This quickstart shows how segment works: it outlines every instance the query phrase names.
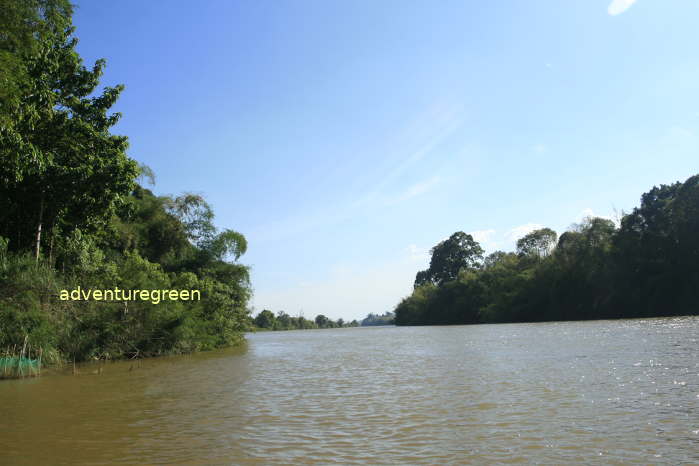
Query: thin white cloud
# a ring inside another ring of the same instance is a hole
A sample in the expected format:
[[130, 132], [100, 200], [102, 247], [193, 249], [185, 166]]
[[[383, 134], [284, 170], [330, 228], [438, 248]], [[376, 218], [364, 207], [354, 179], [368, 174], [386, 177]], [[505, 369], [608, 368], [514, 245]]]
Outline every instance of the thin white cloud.
[[423, 159], [430, 157], [441, 144], [457, 131], [462, 124], [464, 107], [451, 103], [438, 103], [432, 108], [420, 115], [407, 127], [393, 138], [385, 149], [387, 156], [382, 152], [377, 161], [388, 159], [387, 167], [376, 171], [384, 173], [382, 177], [372, 183], [368, 190], [365, 185], [356, 187], [364, 193], [340, 208], [335, 204], [315, 209], [300, 208], [295, 212], [290, 212], [285, 218], [275, 219], [249, 228], [246, 236], [259, 244], [298, 234], [344, 221], [355, 216], [368, 214], [369, 209], [381, 207], [422, 194], [435, 186], [440, 179], [431, 179], [432, 183], [425, 184], [419, 183], [410, 187], [400, 195], [390, 198], [387, 192], [398, 190], [397, 186], [401, 178]]
[[600, 218], [613, 221], [616, 225], [619, 223], [615, 217], [616, 216], [608, 215], [598, 214], [594, 212], [594, 210], [588, 207], [584, 209], [578, 216], [579, 222], [581, 222], [587, 218]]
[[415, 150], [404, 152], [403, 148], [392, 157], [393, 164], [375, 184], [362, 196], [354, 202], [353, 207], [375, 204], [376, 201], [381, 199], [389, 186], [393, 184], [410, 169], [422, 160], [428, 157], [462, 125], [462, 116], [463, 110], [459, 107], [450, 107], [435, 113], [432, 117], [431, 130], [421, 138], [423, 142]]
[[480, 242], [485, 242], [490, 241], [493, 235], [496, 231], [497, 230], [492, 229], [489, 229], [485, 230], [479, 230], [468, 233], [477, 241]]
[[543, 226], [539, 224], [535, 223], [528, 223], [526, 224], [517, 226], [505, 233], [505, 238], [511, 241], [515, 241], [523, 237], [529, 233], [535, 230], [543, 228]]
[[[277, 241], [282, 236], [298, 234], [334, 223], [338, 223], [355, 215], [360, 208], [359, 204], [355, 203], [344, 209], [322, 210], [288, 218], [266, 224], [250, 231], [247, 236], [256, 242], [271, 241]], [[439, 185], [442, 181], [439, 176], [434, 176], [409, 186], [394, 197], [372, 198], [373, 206], [391, 206], [425, 194]]]
[[440, 176], [433, 176], [431, 178], [421, 181], [410, 186], [399, 195], [393, 198], [389, 198], [384, 202], [388, 205], [391, 205], [406, 201], [415, 197], [419, 196], [428, 192], [440, 183]]
[[637, 0], [613, 0], [608, 7], [608, 14], [614, 16], [618, 15], [624, 12], [632, 6]]
[[499, 242], [494, 239], [496, 233], [496, 229], [487, 229], [483, 230], [479, 230], [470, 232], [469, 233], [481, 246], [486, 252], [490, 252], [498, 248]]

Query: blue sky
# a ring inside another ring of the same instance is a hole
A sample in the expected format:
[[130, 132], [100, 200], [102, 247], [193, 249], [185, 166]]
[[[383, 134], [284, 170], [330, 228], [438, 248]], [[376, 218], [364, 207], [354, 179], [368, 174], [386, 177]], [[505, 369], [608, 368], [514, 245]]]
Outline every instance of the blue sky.
[[472, 233], [488, 251], [513, 249], [517, 237], [542, 224], [561, 232], [585, 215], [612, 216], [637, 205], [641, 194], [656, 184], [683, 180], [699, 171], [699, 39], [696, 29], [699, 5], [695, 0], [589, 0], [439, 1], [192, 1], [79, 2], [75, 18], [80, 52], [88, 64], [101, 57], [108, 61], [103, 85], [126, 84], [126, 90], [115, 108], [125, 114], [114, 132], [130, 136], [130, 156], [153, 168], [157, 176], [156, 194], [176, 194], [187, 191], [204, 194], [215, 209], [217, 225], [245, 233], [250, 247], [241, 262], [251, 265], [256, 307], [313, 317], [318, 313], [350, 319], [388, 310], [411, 291], [414, 274], [428, 264], [428, 249], [457, 230]]

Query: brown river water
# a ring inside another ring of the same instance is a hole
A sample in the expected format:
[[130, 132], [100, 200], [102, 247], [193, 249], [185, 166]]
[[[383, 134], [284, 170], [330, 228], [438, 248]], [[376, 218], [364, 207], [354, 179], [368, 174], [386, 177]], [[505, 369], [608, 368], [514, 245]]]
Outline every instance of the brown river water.
[[437, 327], [389, 327], [252, 333], [245, 348], [185, 356], [105, 364], [80, 366], [80, 374], [54, 373], [32, 379], [0, 381], [0, 464], [403, 464], [532, 463], [555, 464], [699, 464], [699, 317], [660, 319]]

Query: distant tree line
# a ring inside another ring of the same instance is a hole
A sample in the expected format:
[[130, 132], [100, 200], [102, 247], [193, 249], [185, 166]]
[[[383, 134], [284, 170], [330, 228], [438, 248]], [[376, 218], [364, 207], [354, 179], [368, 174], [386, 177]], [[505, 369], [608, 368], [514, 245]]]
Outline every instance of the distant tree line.
[[252, 320], [253, 328], [269, 330], [285, 330], [308, 329], [342, 328], [345, 327], [356, 327], [360, 325], [355, 319], [350, 322], [346, 322], [341, 318], [334, 321], [322, 314], [318, 315], [312, 320], [306, 319], [302, 316], [293, 317], [283, 311], [279, 311], [276, 316], [271, 310], [263, 310]]
[[459, 231], [432, 248], [429, 269], [417, 273], [412, 294], [401, 301], [395, 308], [395, 324], [403, 325], [461, 324], [626, 318], [699, 314], [699, 174], [684, 181], [654, 188], [642, 195], [641, 205], [622, 217], [619, 227], [609, 219], [589, 217], [559, 236], [549, 228], [538, 229], [518, 240], [516, 252], [498, 251], [484, 257], [484, 251], [471, 235]]
[[393, 312], [387, 312], [381, 315], [370, 313], [361, 322], [361, 326], [374, 326], [389, 325], [393, 325], [394, 323], [395, 316]]

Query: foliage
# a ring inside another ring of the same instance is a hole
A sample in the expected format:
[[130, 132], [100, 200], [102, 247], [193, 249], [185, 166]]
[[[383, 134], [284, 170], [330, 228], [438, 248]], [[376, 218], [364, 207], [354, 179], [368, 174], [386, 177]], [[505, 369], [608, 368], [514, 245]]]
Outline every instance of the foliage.
[[[110, 112], [124, 86], [98, 88], [105, 62], [101, 60], [86, 68], [76, 50], [71, 4], [63, 0], [0, 0], [0, 151], [0, 349], [19, 347], [25, 340], [53, 360], [134, 357], [201, 350], [237, 344], [250, 326], [247, 305], [251, 293], [248, 268], [236, 262], [248, 250], [244, 235], [229, 229], [217, 230], [212, 209], [200, 195], [157, 196], [135, 182], [139, 178], [156, 181], [152, 170], [127, 156], [128, 138], [110, 133], [121, 115]], [[123, 301], [59, 300], [59, 291], [79, 288], [86, 289], [199, 290], [201, 300]]]
[[11, 132], [18, 117], [29, 117], [36, 116], [36, 108], [27, 104], [27, 90], [36, 83], [31, 80], [32, 62], [46, 46], [46, 40], [54, 31], [69, 27], [69, 19], [72, 14], [72, 5], [66, 0], [0, 0], [0, 62], [0, 128], [2, 136], [19, 143], [16, 139], [17, 135]]
[[276, 316], [271, 310], [263, 310], [253, 319], [253, 323], [256, 328], [262, 330], [285, 330], [331, 328], [355, 327], [360, 325], [356, 320], [348, 323], [341, 319], [334, 321], [323, 315], [317, 315], [314, 320], [308, 320], [301, 316], [293, 317], [283, 311], [279, 311]]
[[275, 324], [275, 316], [273, 312], [268, 310], [264, 310], [255, 317], [254, 322], [257, 327], [265, 329], [272, 329]]
[[455, 280], [462, 269], [469, 269], [477, 267], [482, 260], [483, 250], [478, 243], [474, 240], [472, 236], [463, 232], [456, 232], [447, 239], [441, 242], [430, 250], [432, 254], [429, 268], [424, 271], [418, 272], [415, 282], [415, 287], [419, 286], [426, 283], [433, 283], [437, 285], [441, 285], [447, 282]]
[[372, 326], [389, 325], [393, 325], [394, 323], [395, 316], [393, 312], [387, 312], [381, 315], [370, 313], [361, 321], [360, 326]]
[[656, 187], [642, 196], [641, 205], [623, 217], [619, 228], [609, 219], [587, 218], [558, 238], [553, 230], [546, 228], [532, 232], [517, 242], [517, 254], [495, 251], [480, 262], [479, 247], [468, 241], [445, 246], [453, 237], [467, 240], [461, 231], [434, 247], [430, 270], [418, 272], [413, 293], [399, 302], [395, 310], [396, 325], [455, 324], [613, 318], [696, 314], [699, 283], [699, 174], [681, 183]]
[[533, 256], [540, 258], [548, 256], [555, 246], [557, 238], [557, 233], [549, 228], [542, 228], [529, 233], [517, 241], [517, 252], [521, 255], [526, 255]]
[[96, 92], [105, 64], [104, 60], [98, 60], [91, 69], [85, 67], [75, 49], [78, 40], [73, 36], [70, 5], [64, 2], [19, 0], [20, 10], [26, 16], [24, 23], [34, 24], [27, 47], [10, 47], [12, 59], [21, 64], [24, 71], [23, 85], [15, 91], [17, 105], [7, 110], [13, 123], [0, 129], [0, 217], [0, 235], [10, 239], [10, 247], [14, 252], [33, 248], [38, 256], [42, 245], [42, 230], [60, 230], [65, 234], [76, 228], [94, 231], [107, 222], [133, 187], [137, 169], [137, 163], [126, 156], [127, 138], [110, 133], [109, 129], [119, 121], [120, 113], [107, 114], [122, 92], [124, 86], [106, 87], [100, 93]]

